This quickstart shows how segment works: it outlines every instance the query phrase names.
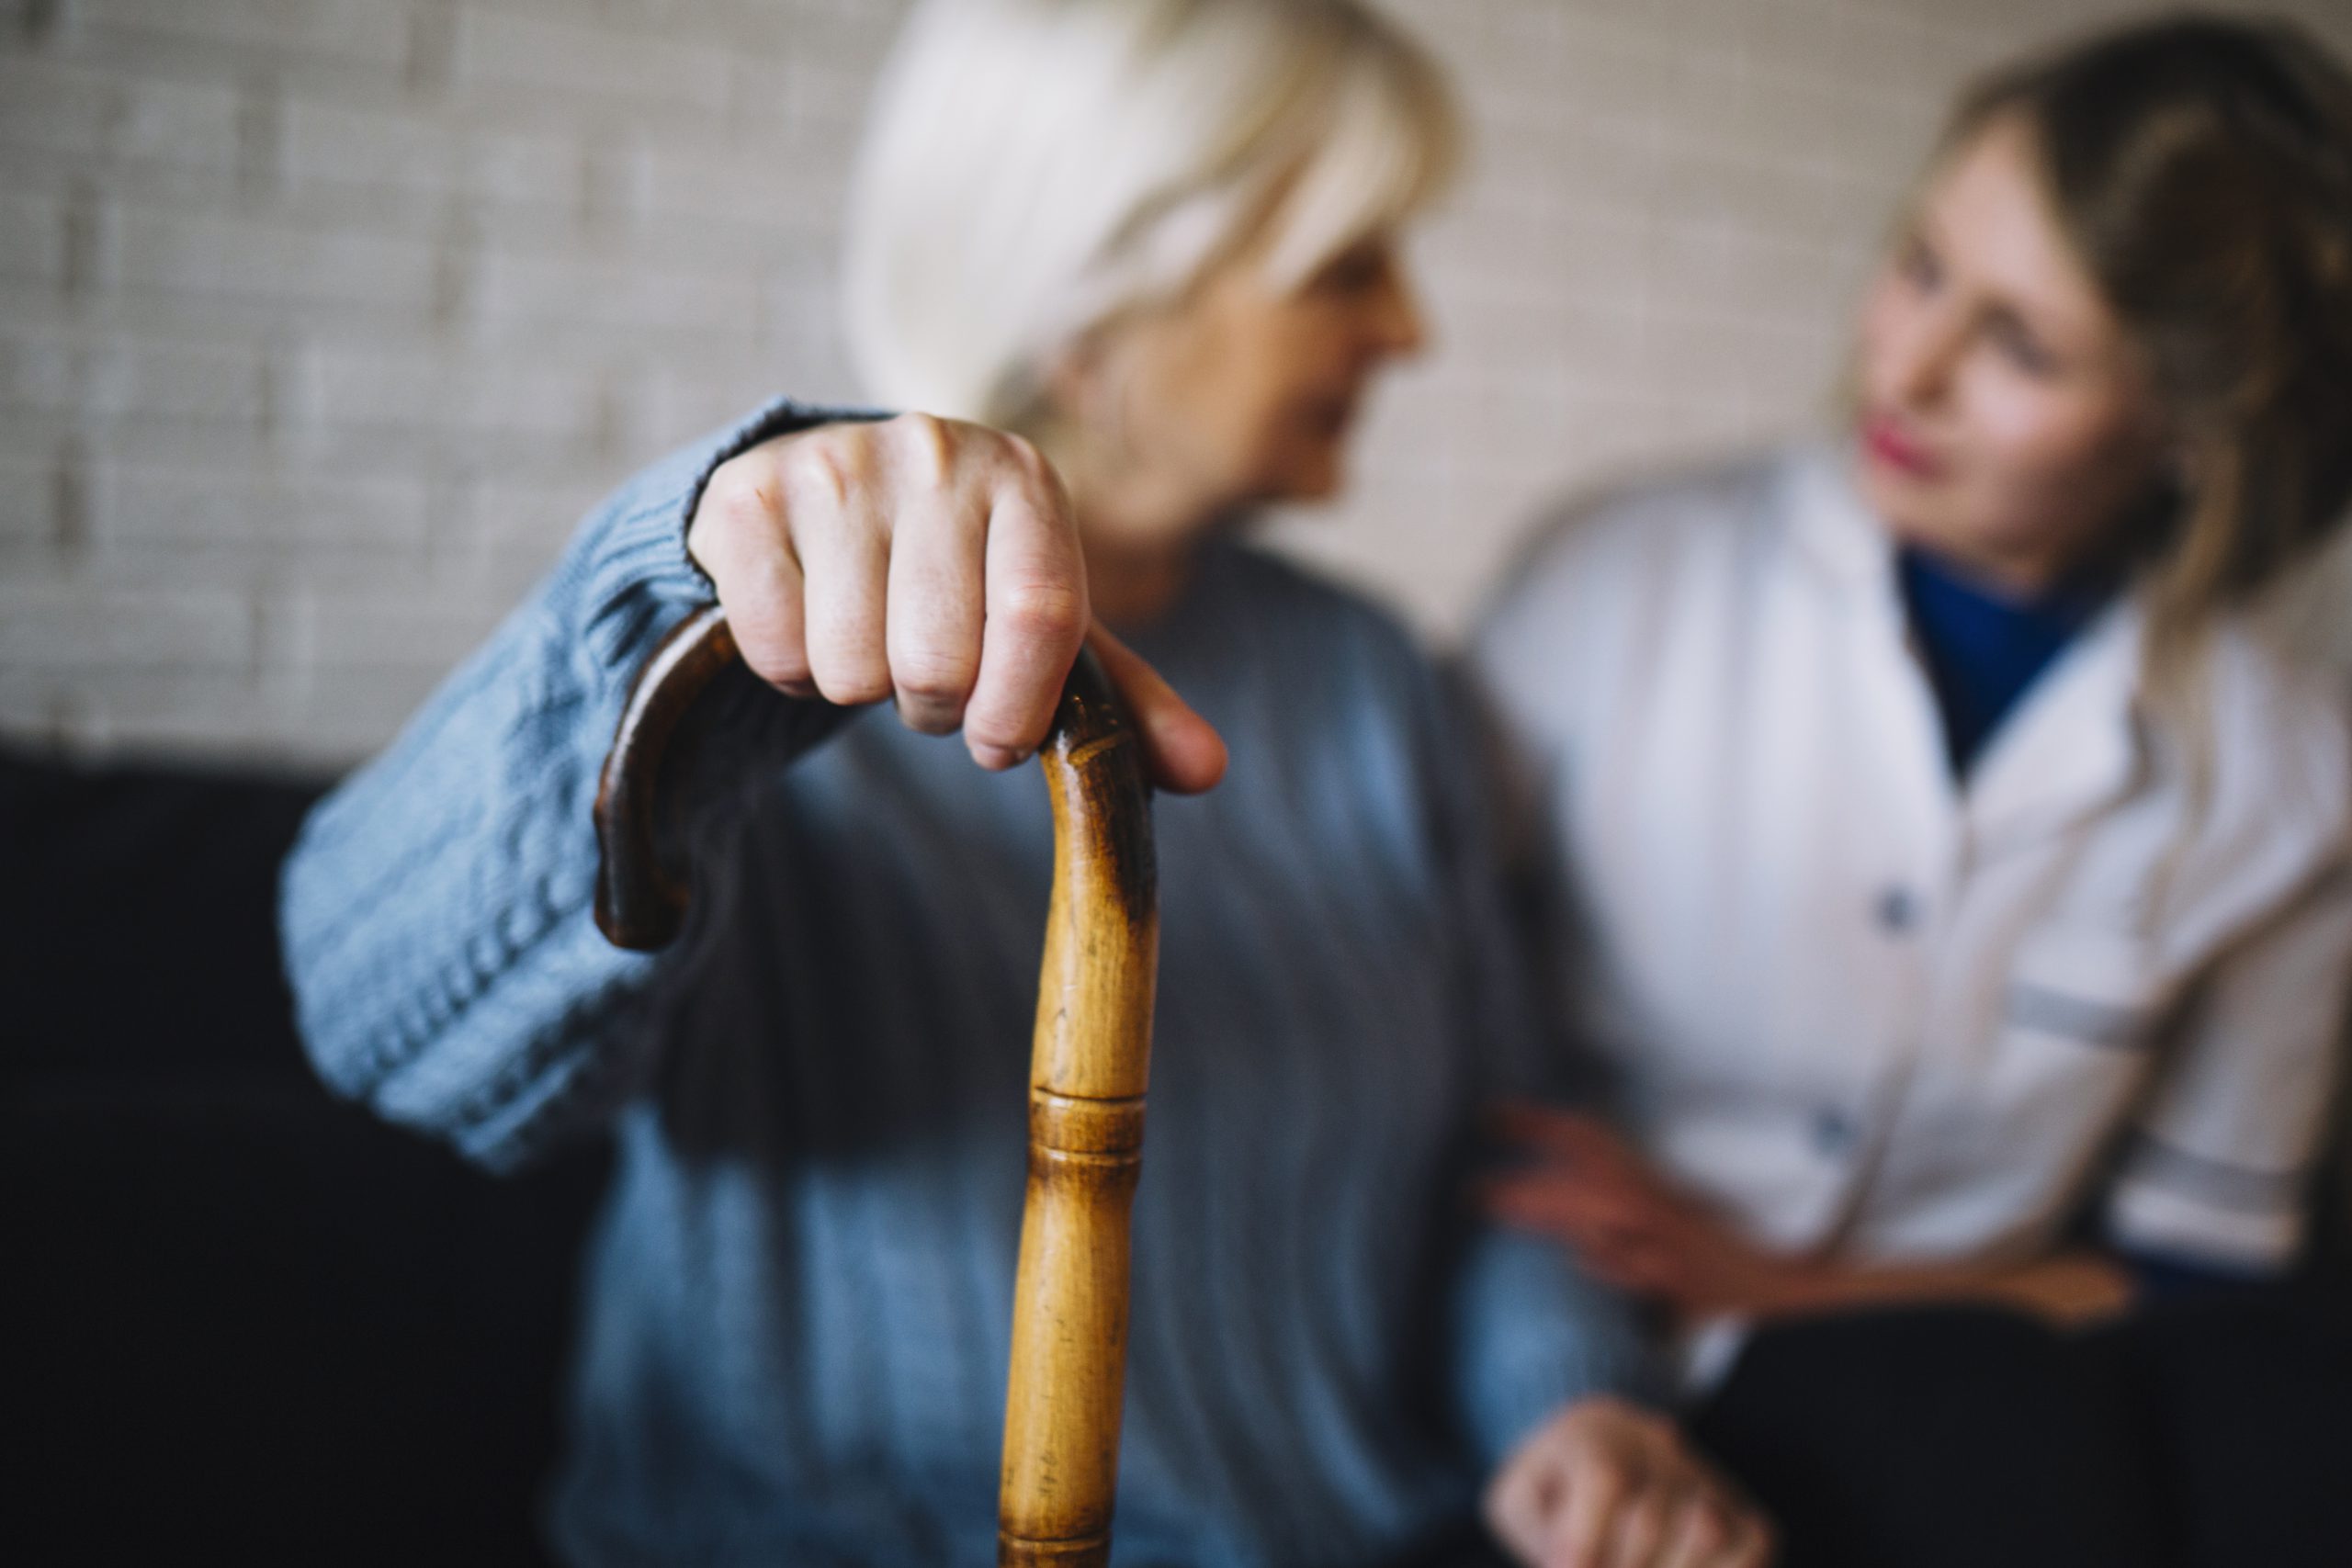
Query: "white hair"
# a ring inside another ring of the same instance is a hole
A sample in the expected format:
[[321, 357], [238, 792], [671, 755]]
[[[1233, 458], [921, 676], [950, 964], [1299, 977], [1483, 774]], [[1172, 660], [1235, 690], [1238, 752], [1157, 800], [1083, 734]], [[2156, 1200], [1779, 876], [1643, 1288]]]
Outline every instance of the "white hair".
[[1177, 299], [1213, 265], [1261, 237], [1272, 282], [1295, 288], [1345, 248], [1410, 216], [1446, 179], [1456, 152], [1454, 112], [1439, 70], [1417, 45], [1360, 0], [922, 0], [905, 28], [878, 89], [851, 195], [844, 267], [849, 347], [870, 396], [887, 405], [1019, 427], [1041, 408], [1041, 375], [1060, 350], [1114, 316]]

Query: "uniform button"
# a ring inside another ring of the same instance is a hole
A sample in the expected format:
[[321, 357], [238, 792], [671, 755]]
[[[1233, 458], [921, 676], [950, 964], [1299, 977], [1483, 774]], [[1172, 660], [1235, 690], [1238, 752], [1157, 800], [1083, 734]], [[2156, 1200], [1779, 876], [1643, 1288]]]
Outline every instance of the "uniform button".
[[1920, 913], [1918, 899], [1907, 889], [1895, 885], [1883, 889], [1875, 900], [1873, 910], [1876, 922], [1883, 931], [1896, 934], [1907, 933], [1917, 926]]
[[1822, 1107], [1814, 1113], [1810, 1125], [1811, 1139], [1817, 1152], [1829, 1156], [1842, 1156], [1853, 1145], [1857, 1131], [1851, 1119], [1841, 1111], [1832, 1107]]

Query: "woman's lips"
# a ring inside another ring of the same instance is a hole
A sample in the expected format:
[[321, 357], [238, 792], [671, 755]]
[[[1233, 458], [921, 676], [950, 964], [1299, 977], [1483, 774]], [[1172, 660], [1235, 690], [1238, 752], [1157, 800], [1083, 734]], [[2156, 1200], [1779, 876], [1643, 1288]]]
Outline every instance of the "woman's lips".
[[1906, 477], [1923, 480], [1937, 479], [1943, 471], [1943, 463], [1890, 416], [1872, 414], [1865, 419], [1860, 431], [1863, 446], [1872, 460]]

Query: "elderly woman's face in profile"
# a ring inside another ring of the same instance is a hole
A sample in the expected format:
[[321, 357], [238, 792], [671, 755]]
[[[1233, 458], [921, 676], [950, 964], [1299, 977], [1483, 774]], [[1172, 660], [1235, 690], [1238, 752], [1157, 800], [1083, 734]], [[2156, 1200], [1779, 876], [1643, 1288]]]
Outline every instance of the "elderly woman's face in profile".
[[1955, 152], [1935, 174], [1868, 293], [1860, 328], [1859, 480], [1865, 497], [1897, 535], [2032, 590], [2097, 549], [2106, 530], [2153, 479], [2165, 446], [2164, 423], [2141, 353], [2067, 240], [2043, 192], [2030, 133], [2020, 121], [1995, 120]]
[[1257, 254], [1245, 254], [1216, 269], [1176, 307], [1118, 323], [1096, 347], [1095, 359], [1107, 385], [1118, 389], [1118, 443], [1125, 459], [1158, 483], [1196, 498], [1203, 518], [1259, 503], [1316, 500], [1333, 494], [1343, 481], [1345, 446], [1374, 370], [1420, 345], [1424, 329], [1393, 239], [1380, 233], [1351, 244], [1295, 288], [1282, 289], [1268, 278]]

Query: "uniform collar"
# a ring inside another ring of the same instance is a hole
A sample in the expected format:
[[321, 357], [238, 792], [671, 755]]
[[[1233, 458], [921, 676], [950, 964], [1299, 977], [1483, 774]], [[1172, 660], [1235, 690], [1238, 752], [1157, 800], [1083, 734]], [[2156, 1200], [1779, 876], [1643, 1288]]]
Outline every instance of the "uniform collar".
[[1882, 522], [1865, 505], [1849, 479], [1854, 454], [1849, 445], [1823, 443], [1798, 449], [1781, 477], [1794, 542], [1806, 559], [1833, 588], [1899, 607], [1893, 596], [1893, 542]]
[[[2086, 626], [2025, 694], [1986, 746], [1956, 799], [1974, 853], [1987, 854], [2058, 831], [2100, 810], [2129, 791], [2141, 776], [2146, 760], [2135, 712], [2143, 637], [2143, 614], [2128, 590]], [[1931, 714], [1935, 697], [1912, 644], [1896, 580], [1894, 542], [1884, 525], [1864, 503], [1851, 481], [1853, 450], [1841, 442], [1800, 449], [1782, 476], [1792, 539], [1803, 557], [1844, 607], [1864, 615], [1906, 662], [1918, 700]], [[1940, 734], [1931, 722], [1923, 733]]]
[[2141, 608], [2127, 592], [2086, 626], [2025, 694], [1987, 744], [1972, 773], [1962, 802], [1975, 847], [1984, 854], [2064, 829], [2113, 804], [2141, 781], [2148, 760], [2137, 713], [2144, 626]]

